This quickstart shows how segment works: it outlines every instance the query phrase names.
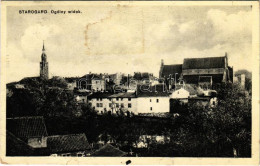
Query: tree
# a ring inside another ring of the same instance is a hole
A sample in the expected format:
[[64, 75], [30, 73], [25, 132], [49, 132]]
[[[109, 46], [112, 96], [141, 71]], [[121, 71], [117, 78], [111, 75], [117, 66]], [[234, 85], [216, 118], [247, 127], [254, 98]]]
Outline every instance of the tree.
[[251, 153], [251, 98], [246, 91], [243, 91], [238, 84], [233, 84], [229, 83], [225, 84], [223, 83], [217, 87], [218, 97], [218, 104], [216, 108], [205, 107], [195, 104], [190, 104], [184, 116], [180, 116], [177, 123], [181, 123], [180, 128], [172, 129], [177, 133], [172, 137], [178, 143], [178, 147], [183, 156], [202, 157], [237, 157], [235, 156], [244, 157], [249, 157]]

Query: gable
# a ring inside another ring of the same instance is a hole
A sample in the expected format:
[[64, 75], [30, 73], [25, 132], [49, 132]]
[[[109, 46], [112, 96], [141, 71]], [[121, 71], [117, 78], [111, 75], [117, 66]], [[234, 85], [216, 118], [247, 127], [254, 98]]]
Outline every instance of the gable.
[[[162, 71], [162, 76], [165, 77], [169, 77], [170, 74], [173, 78], [175, 77], [175, 73], [178, 73], [179, 74], [182, 73], [182, 64], [178, 64], [176, 65], [164, 65]], [[178, 75], [176, 76], [180, 77]]]

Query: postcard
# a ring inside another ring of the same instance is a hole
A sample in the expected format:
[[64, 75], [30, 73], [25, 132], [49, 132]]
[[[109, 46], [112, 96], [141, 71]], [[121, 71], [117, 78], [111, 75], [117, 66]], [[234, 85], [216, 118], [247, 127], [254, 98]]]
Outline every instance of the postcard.
[[259, 165], [259, 1], [199, 1], [195, 2], [167, 1], [126, 1], [122, 2], [112, 1], [29, 1], [3, 1], [2, 5], [1, 34], [1, 109], [0, 114], [1, 164], [13, 164], [114, 165], [235, 165]]

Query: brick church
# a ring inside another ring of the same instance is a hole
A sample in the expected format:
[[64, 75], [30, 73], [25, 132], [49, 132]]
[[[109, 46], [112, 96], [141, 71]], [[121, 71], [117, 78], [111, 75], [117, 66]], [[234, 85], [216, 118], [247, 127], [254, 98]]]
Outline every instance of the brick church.
[[210, 85], [218, 83], [227, 82], [233, 82], [233, 67], [228, 66], [228, 57], [226, 52], [224, 57], [217, 57], [195, 58], [185, 58], [183, 64], [168, 65], [164, 65], [163, 59], [162, 61], [159, 76], [162, 79], [168, 80], [172, 80], [174, 81], [169, 83], [169, 84], [178, 83], [182, 81], [187, 84], [195, 84], [204, 86], [205, 85]]

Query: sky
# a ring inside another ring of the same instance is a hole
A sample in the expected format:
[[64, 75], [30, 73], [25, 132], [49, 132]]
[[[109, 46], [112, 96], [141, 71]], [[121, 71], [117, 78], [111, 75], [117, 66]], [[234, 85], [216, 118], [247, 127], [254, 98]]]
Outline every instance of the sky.
[[[18, 81], [25, 77], [38, 76], [40, 71], [40, 63], [42, 45], [44, 40], [47, 57], [49, 64], [49, 72], [50, 76], [60, 76], [64, 77], [75, 76], [82, 76], [90, 72], [95, 73], [117, 73], [149, 72], [158, 77], [161, 59], [164, 59], [164, 64], [182, 64], [184, 58], [193, 58], [223, 56], [228, 52], [229, 65], [234, 67], [234, 70], [245, 69], [252, 71], [252, 19], [250, 6], [168, 6], [164, 5], [150, 6], [145, 5], [141, 6], [126, 5], [108, 6], [95, 6], [78, 6], [72, 7], [64, 6], [56, 7], [52, 6], [42, 7], [32, 7], [35, 9], [48, 9], [48, 14], [19, 14], [19, 10], [28, 10], [33, 8], [31, 7], [7, 7], [7, 57], [8, 61], [7, 68], [7, 82]], [[80, 10], [81, 14], [52, 14], [50, 10]]]

